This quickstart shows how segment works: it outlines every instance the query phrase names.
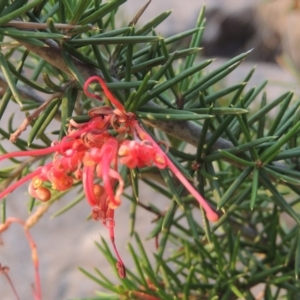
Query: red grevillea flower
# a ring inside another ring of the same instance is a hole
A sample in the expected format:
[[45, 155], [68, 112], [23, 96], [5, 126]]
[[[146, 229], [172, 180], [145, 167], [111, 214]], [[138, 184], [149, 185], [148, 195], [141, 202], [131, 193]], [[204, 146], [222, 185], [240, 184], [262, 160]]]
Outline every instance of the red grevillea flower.
[[204, 198], [200, 195], [186, 178], [182, 174], [150, 135], [140, 126], [133, 113], [127, 113], [124, 107], [109, 91], [105, 82], [101, 77], [93, 76], [87, 80], [84, 86], [84, 90], [87, 96], [97, 99], [102, 99], [95, 94], [93, 94], [88, 91], [88, 87], [91, 82], [96, 81], [100, 84], [106, 96], [115, 107], [112, 113], [112, 119], [117, 120], [118, 128], [121, 128], [132, 136], [133, 140], [124, 140], [119, 143], [119, 149], [118, 153], [120, 157], [120, 162], [130, 168], [140, 167], [154, 165], [162, 169], [168, 167], [200, 204], [206, 212], [207, 218], [211, 221], [218, 221], [218, 215], [208, 204]]
[[[79, 124], [72, 120], [70, 121], [67, 135], [60, 141], [47, 148], [43, 149], [8, 153], [0, 156], [0, 161], [9, 158], [24, 156], [38, 156], [54, 154], [52, 162], [38, 168], [4, 190], [0, 194], [0, 199], [4, 197], [25, 182], [31, 180], [28, 190], [30, 195], [41, 201], [48, 201], [51, 197], [51, 190], [65, 191], [72, 187], [74, 183], [82, 182], [87, 201], [92, 208], [92, 219], [101, 221], [108, 228], [112, 244], [118, 259], [117, 267], [120, 277], [124, 278], [126, 273], [124, 265], [116, 248], [114, 240], [114, 211], [121, 203], [121, 197], [124, 187], [124, 182], [119, 172], [119, 163], [130, 168], [141, 168], [147, 166], [155, 166], [160, 169], [169, 168], [204, 209], [209, 220], [216, 221], [219, 215], [210, 207], [206, 201], [195, 189], [191, 184], [181, 173], [167, 155], [156, 142], [139, 124], [134, 113], [126, 111], [123, 105], [112, 95], [103, 79], [94, 75], [88, 79], [84, 86], [84, 92], [89, 97], [102, 100], [98, 95], [89, 92], [89, 85], [95, 81], [99, 83], [113, 107], [107, 106], [98, 107], [89, 111], [90, 121]], [[118, 134], [112, 135], [109, 129], [113, 129]]]
[[[33, 171], [0, 193], [0, 199], [4, 197], [25, 182], [31, 180], [28, 190], [30, 195], [41, 201], [48, 201], [51, 197], [51, 190], [65, 191], [72, 187], [74, 183], [82, 181], [87, 200], [92, 208], [92, 216], [94, 220], [101, 220], [106, 227], [108, 228], [112, 244], [118, 259], [117, 267], [121, 278], [124, 278], [126, 274], [125, 267], [116, 248], [114, 240], [114, 209], [120, 205], [121, 201], [120, 197], [123, 191], [124, 186], [124, 182], [118, 171], [118, 149], [119, 141], [106, 131], [110, 126], [110, 121], [111, 117], [104, 117], [94, 116], [89, 122], [82, 124], [78, 124], [73, 121], [70, 123], [68, 135], [59, 142], [54, 143], [50, 148], [31, 151], [22, 151], [5, 154], [0, 157], [0, 161], [7, 158], [25, 156], [36, 156], [54, 153], [53, 161]], [[102, 179], [103, 186], [98, 184], [99, 179]]]

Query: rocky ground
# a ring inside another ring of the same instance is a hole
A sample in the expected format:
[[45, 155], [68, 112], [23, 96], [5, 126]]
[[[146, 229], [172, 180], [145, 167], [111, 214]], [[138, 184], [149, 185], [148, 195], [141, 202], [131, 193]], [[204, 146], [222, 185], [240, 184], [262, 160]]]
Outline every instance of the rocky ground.
[[[109, 277], [112, 277], [112, 269], [93, 243], [102, 236], [109, 241], [106, 229], [100, 224], [85, 220], [89, 213], [89, 206], [83, 201], [70, 211], [59, 217], [52, 219], [51, 215], [73, 199], [77, 195], [73, 193], [57, 202], [31, 231], [38, 246], [43, 293], [46, 300], [79, 298], [86, 296], [93, 296], [93, 292], [98, 289], [97, 285], [80, 273], [76, 267], [80, 266], [90, 271], [96, 266]], [[32, 299], [31, 289], [30, 285], [33, 281], [33, 270], [30, 251], [21, 227], [17, 225], [13, 225], [2, 237], [3, 244], [0, 249], [0, 263], [10, 267], [10, 275], [22, 300]], [[176, 0], [153, 1], [141, 19], [142, 24], [162, 11], [174, 9], [173, 14], [159, 29], [162, 35], [168, 35], [193, 27], [200, 9], [204, 1], [194, 0], [182, 1]], [[297, 90], [298, 82], [286, 71], [274, 64], [258, 63], [257, 68], [249, 87], [259, 84], [267, 77], [270, 81], [267, 91], [271, 100], [277, 97], [280, 92], [288, 90]], [[127, 267], [132, 268], [132, 263], [126, 247], [127, 243], [133, 240], [128, 237], [129, 219], [129, 204], [125, 198], [122, 207], [117, 210], [116, 221], [116, 242]], [[208, 15], [213, 16], [218, 11], [225, 16], [239, 15], [238, 11], [256, 12], [258, 1], [206, 0]], [[7, 199], [7, 208], [8, 215], [17, 216], [23, 219], [27, 218], [26, 206], [27, 198], [25, 186], [12, 193]], [[137, 225], [137, 231], [144, 240], [152, 228], [151, 221], [152, 216], [141, 210], [138, 214]], [[167, 203], [161, 196], [153, 193], [150, 189], [141, 187], [140, 199], [145, 203], [152, 202], [163, 208]], [[230, 76], [228, 84], [238, 83], [256, 63], [252, 61], [246, 61]], [[127, 0], [122, 18], [129, 20], [145, 1], [135, 0]], [[0, 275], [0, 298], [4, 300], [14, 299], [10, 289], [4, 277]], [[209, 35], [221, 38], [220, 33], [220, 23], [209, 21], [205, 41], [208, 46]], [[149, 253], [154, 252], [154, 241], [147, 241], [146, 245]], [[243, 47], [221, 55], [232, 56], [248, 44], [244, 42]], [[219, 59], [211, 66], [212, 70], [225, 60]], [[6, 127], [7, 117], [0, 121], [1, 128]], [[16, 115], [17, 122], [23, 119], [23, 115]], [[5, 147], [13, 147], [6, 142]], [[222, 42], [226, 49], [226, 40]], [[12, 105], [11, 110], [16, 109]]]

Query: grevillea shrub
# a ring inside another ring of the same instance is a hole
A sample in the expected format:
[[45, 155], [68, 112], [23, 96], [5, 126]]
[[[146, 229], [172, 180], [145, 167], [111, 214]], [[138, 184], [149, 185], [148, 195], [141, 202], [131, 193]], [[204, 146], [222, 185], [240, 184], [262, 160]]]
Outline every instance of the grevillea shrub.
[[[171, 12], [165, 12], [142, 26], [139, 20], [150, 1], [141, 9], [127, 26], [115, 27], [121, 16], [124, 0], [102, 1], [6, 1], [0, 2], [0, 43], [1, 87], [0, 118], [11, 113], [7, 108], [10, 101], [15, 102], [25, 114], [23, 123], [11, 118], [8, 126], [1, 126], [0, 134], [18, 147], [19, 151], [7, 152], [5, 143], [0, 145], [2, 170], [0, 174], [1, 185], [0, 196], [2, 210], [0, 232], [8, 231], [13, 222], [21, 225], [30, 245], [35, 276], [32, 294], [35, 299], [47, 298], [47, 291], [40, 279], [39, 263], [38, 248], [30, 230], [55, 202], [60, 206], [59, 198], [77, 186], [82, 186], [82, 192], [55, 215], [62, 215], [76, 205], [90, 205], [90, 218], [103, 224], [108, 229], [111, 246], [102, 238], [97, 247], [118, 274], [119, 284], [108, 279], [99, 266], [95, 265], [95, 275], [80, 267], [81, 272], [100, 285], [95, 299], [255, 299], [259, 297], [267, 299], [298, 299], [300, 291], [298, 277], [300, 264], [299, 169], [299, 100], [290, 91], [269, 102], [265, 93], [260, 97], [266, 83], [253, 87], [247, 87], [255, 69], [233, 86], [224, 86], [223, 79], [237, 68], [247, 56], [249, 52], [238, 55], [212, 71], [206, 69], [214, 60], [204, 60], [199, 53], [205, 22], [205, 6], [200, 12], [195, 28], [167, 38], [160, 37], [155, 28], [169, 16]], [[135, 265], [134, 269], [126, 267], [127, 261], [121, 258], [114, 232], [116, 222], [115, 212], [125, 200], [131, 202], [129, 217], [133, 223], [128, 238], [128, 248]], [[22, 185], [28, 185], [28, 204], [21, 201], [20, 206], [29, 207], [30, 215], [26, 221], [6, 212], [11, 192]], [[138, 234], [137, 207], [155, 216], [152, 224], [141, 224], [149, 229], [149, 238], [153, 239], [157, 249], [155, 253], [148, 252]], [[171, 199], [165, 211], [139, 197], [139, 184], [141, 180], [157, 193]], [[9, 274], [9, 265], [0, 257], [0, 271], [15, 298], [23, 299]], [[53, 128], [52, 119], [59, 120], [59, 128]], [[277, 111], [274, 118], [268, 115], [274, 107]], [[6, 243], [3, 235], [4, 247], [14, 247]], [[123, 191], [130, 186], [132, 194]], [[200, 209], [203, 217], [195, 216]], [[188, 145], [193, 145], [192, 150], [186, 151]], [[25, 279], [26, 283], [31, 284], [33, 279]], [[60, 274], [55, 274], [58, 283]]]

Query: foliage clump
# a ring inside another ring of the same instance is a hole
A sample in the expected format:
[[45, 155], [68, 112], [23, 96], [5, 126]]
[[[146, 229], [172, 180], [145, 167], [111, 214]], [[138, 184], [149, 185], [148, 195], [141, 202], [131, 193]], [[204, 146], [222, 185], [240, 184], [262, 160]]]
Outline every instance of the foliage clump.
[[[2, 96], [0, 104], [0, 117], [10, 113], [7, 108], [10, 101], [16, 102], [27, 118], [17, 129], [12, 126], [13, 115], [7, 128], [0, 128], [3, 139], [10, 139], [22, 151], [34, 151], [53, 147], [52, 140], [63, 141], [70, 133], [70, 124], [86, 124], [93, 116], [87, 113], [101, 105], [99, 117], [105, 119], [105, 109], [112, 109], [116, 106], [93, 101], [83, 93], [84, 82], [93, 75], [103, 78], [107, 84], [93, 87], [98, 92], [107, 87], [127, 113], [132, 113], [147, 136], [160, 144], [159, 148], [185, 177], [175, 177], [166, 169], [143, 164], [126, 165], [120, 170], [125, 186], [132, 186], [132, 193], [125, 196], [131, 203], [130, 217], [133, 223], [130, 231], [139, 246], [135, 249], [130, 242], [127, 246], [137, 267], [133, 270], [127, 270], [127, 276], [117, 285], [110, 281], [96, 266], [94, 275], [83, 269], [84, 273], [100, 285], [96, 299], [233, 299], [237, 298], [254, 299], [255, 295], [251, 289], [261, 283], [265, 299], [278, 299], [283, 296], [294, 300], [300, 293], [298, 278], [300, 263], [300, 218], [298, 213], [300, 189], [299, 156], [299, 100], [290, 91], [268, 101], [264, 88], [267, 81], [256, 87], [246, 88], [254, 69], [240, 82], [232, 86], [222, 87], [222, 80], [240, 65], [249, 53], [240, 54], [209, 73], [207, 67], [213, 60], [203, 60], [199, 54], [205, 22], [205, 6], [200, 12], [195, 28], [168, 38], [158, 36], [154, 29], [169, 16], [170, 12], [163, 13], [143, 26], [138, 26], [138, 20], [146, 5], [127, 26], [116, 28], [115, 21], [125, 0], [101, 1], [59, 1], [55, 0], [13, 1], [7, 0], [0, 3], [0, 18], [1, 50], [0, 55]], [[1, 171], [1, 183], [4, 188], [33, 171], [32, 162], [37, 161], [44, 166], [48, 156], [20, 160], [6, 154], [5, 147], [1, 146], [2, 158], [11, 158], [11, 165]], [[157, 240], [157, 251], [154, 255], [155, 264], [150, 263], [149, 255], [139, 237], [135, 219], [138, 205], [155, 216], [155, 227], [148, 236]], [[34, 193], [40, 186], [34, 186], [28, 206], [33, 216], [23, 224], [26, 233], [42, 214], [67, 191], [57, 189], [43, 205]], [[186, 189], [186, 178], [194, 182], [198, 191], [218, 213], [217, 223], [209, 223], [204, 213], [202, 222], [191, 213], [200, 206]], [[167, 210], [163, 211], [151, 204], [147, 205], [139, 197], [139, 180], [143, 181], [159, 193], [171, 199]], [[89, 187], [78, 191], [78, 197], [55, 215], [61, 215], [90, 194]], [[96, 245], [113, 266], [116, 262], [105, 240]], [[11, 217], [6, 216], [5, 206], [10, 204], [2, 201], [2, 224], [0, 230], [5, 230]], [[191, 42], [186, 49], [175, 49], [171, 46], [187, 36]], [[54, 138], [47, 133], [53, 118], [59, 120], [60, 127], [53, 132]], [[195, 146], [193, 154], [186, 154], [185, 149], [188, 144]], [[288, 213], [293, 225], [287, 226], [284, 217]], [[119, 134], [118, 128], [109, 128], [111, 136]], [[272, 118], [268, 115], [274, 107], [278, 114]], [[260, 101], [260, 108], [254, 111], [254, 101]], [[155, 145], [149, 138], [144, 146]], [[38, 300], [41, 291], [35, 290], [35, 295]], [[26, 141], [23, 133], [27, 128], [28, 136]]]

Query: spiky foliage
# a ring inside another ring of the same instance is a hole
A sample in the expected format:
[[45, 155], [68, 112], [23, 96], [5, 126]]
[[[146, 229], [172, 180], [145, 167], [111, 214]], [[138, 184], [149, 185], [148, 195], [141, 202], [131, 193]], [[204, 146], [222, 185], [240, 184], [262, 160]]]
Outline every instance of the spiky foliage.
[[[130, 233], [135, 235], [138, 247], [127, 245], [136, 265], [118, 285], [110, 281], [96, 268], [96, 275], [81, 270], [100, 285], [99, 290], [108, 289], [110, 293], [99, 292], [95, 299], [234, 299], [238, 298], [254, 299], [252, 288], [259, 284], [266, 299], [278, 299], [284, 295], [288, 299], [296, 299], [300, 294], [298, 278], [300, 263], [300, 218], [298, 214], [300, 189], [299, 154], [299, 102], [290, 91], [268, 102], [264, 89], [266, 82], [256, 87], [246, 88], [254, 69], [237, 85], [222, 87], [221, 81], [246, 58], [248, 53], [241, 54], [210, 72], [205, 68], [212, 63], [212, 59], [204, 60], [198, 55], [205, 24], [204, 7], [200, 12], [195, 28], [167, 38], [160, 37], [154, 29], [171, 14], [167, 11], [141, 27], [137, 23], [142, 11], [125, 27], [116, 27], [116, 18], [127, 0], [100, 1], [66, 1], [50, 0], [18, 1], [2, 0], [0, 4], [0, 19], [1, 49], [0, 55], [2, 96], [0, 104], [0, 116], [11, 113], [6, 109], [10, 101], [16, 102], [28, 117], [18, 130], [12, 127], [12, 116], [7, 128], [0, 128], [3, 139], [11, 139], [20, 150], [49, 147], [53, 139], [59, 140], [66, 134], [70, 118], [79, 123], [89, 119], [87, 112], [98, 104], [83, 95], [82, 88], [86, 79], [93, 75], [102, 76], [110, 89], [128, 111], [136, 113], [145, 129], [170, 145], [168, 154], [186, 176], [197, 182], [199, 192], [219, 210], [220, 220], [210, 225], [204, 215], [202, 222], [191, 213], [198, 209], [194, 200], [168, 171], [149, 168], [122, 171], [127, 186], [132, 186], [132, 195], [126, 195], [132, 204], [130, 215], [133, 224]], [[147, 252], [138, 236], [135, 221], [137, 205], [154, 214], [156, 225], [148, 237], [157, 238], [158, 248], [154, 256], [155, 264], [151, 264]], [[138, 178], [171, 200], [168, 209], [164, 212], [152, 204], [146, 205], [141, 198], [138, 202]], [[1, 171], [2, 187], [8, 186], [14, 179], [31, 171], [32, 159], [21, 162], [12, 158], [12, 165]], [[114, 266], [115, 260], [104, 240], [97, 246]], [[55, 137], [47, 135], [49, 125], [55, 117], [61, 125], [54, 131]], [[57, 216], [70, 209], [85, 196], [80, 192], [77, 198], [59, 211]], [[187, 154], [184, 150], [187, 144], [195, 146], [194, 154]], [[184, 48], [178, 43], [188, 37], [191, 43]], [[31, 198], [29, 205], [31, 211], [40, 204]], [[287, 226], [284, 217], [287, 213], [292, 219], [291, 225]], [[52, 197], [50, 205], [62, 195], [58, 193]], [[26, 128], [29, 133], [26, 142], [23, 132]], [[276, 116], [268, 114], [276, 107]], [[2, 222], [7, 218], [3, 209]]]

